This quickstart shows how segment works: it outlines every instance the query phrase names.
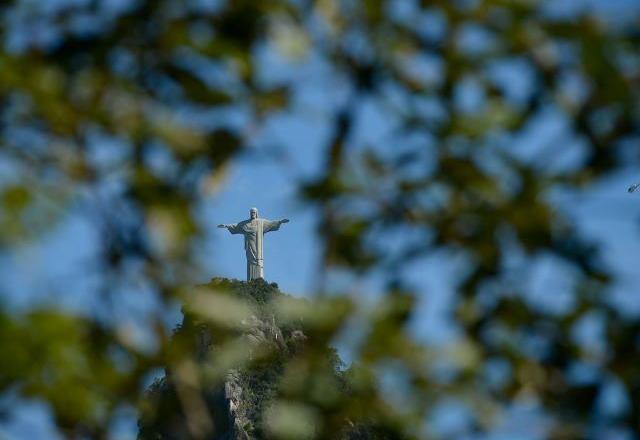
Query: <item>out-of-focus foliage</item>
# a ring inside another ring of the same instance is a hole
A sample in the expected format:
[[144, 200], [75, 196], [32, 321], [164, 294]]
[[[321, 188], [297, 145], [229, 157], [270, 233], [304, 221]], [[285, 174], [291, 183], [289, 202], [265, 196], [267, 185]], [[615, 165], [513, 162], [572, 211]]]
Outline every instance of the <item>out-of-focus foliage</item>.
[[[359, 390], [345, 403], [355, 414], [374, 414], [387, 438], [421, 438], [437, 434], [431, 425], [437, 410], [449, 401], [465, 406], [468, 416], [457, 435], [491, 432], [508, 409], [519, 402], [535, 402], [543, 413], [547, 438], [586, 438], [610, 428], [630, 431], [640, 426], [640, 360], [637, 322], [611, 305], [606, 296], [611, 277], [592, 246], [551, 206], [552, 191], [581, 189], [637, 158], [640, 106], [639, 25], [608, 22], [586, 11], [565, 15], [554, 12], [554, 2], [485, 0], [395, 1], [306, 0], [134, 1], [4, 1], [0, 7], [0, 144], [0, 247], [8, 253], [46, 233], [72, 210], [89, 210], [100, 232], [96, 316], [78, 318], [64, 311], [0, 312], [0, 391], [46, 400], [61, 431], [71, 436], [105, 437], [119, 407], [136, 403], [153, 368], [176, 365], [190, 352], [170, 349], [163, 311], [183, 298], [197, 271], [194, 245], [200, 234], [193, 207], [218, 186], [228, 165], [243, 151], [265, 119], [282, 109], [294, 111], [295, 81], [284, 79], [275, 85], [261, 80], [260, 50], [266, 47], [289, 55], [318, 57], [343, 84], [348, 96], [333, 111], [333, 132], [327, 141], [323, 173], [299, 186], [301, 199], [318, 209], [324, 268], [361, 276], [376, 272], [387, 277], [389, 292], [373, 310], [364, 310], [344, 298], [319, 301], [305, 319], [313, 326], [308, 351], [290, 367], [298, 373], [269, 414], [279, 421], [271, 435], [286, 438], [296, 437], [294, 417], [307, 419], [319, 437], [335, 438], [322, 427], [336, 426], [344, 413], [322, 405], [322, 373], [313, 369], [328, 344], [351, 332], [362, 336], [353, 348], [352, 385]], [[407, 328], [416, 304], [406, 270], [435, 252], [459, 256], [466, 266], [459, 278], [452, 320], [458, 332], [457, 340], [439, 351], [416, 342]], [[526, 297], [521, 275], [530, 262], [543, 257], [571, 270], [573, 282], [563, 287], [572, 299], [570, 306], [555, 312], [538, 307]], [[153, 340], [142, 348], [118, 321], [112, 300], [133, 284], [156, 294], [160, 311], [146, 323]], [[547, 110], [565, 121], [573, 135], [531, 159], [511, 150]], [[379, 104], [398, 125], [389, 146], [353, 145], [354, 128], [364, 101]], [[246, 311], [233, 301], [201, 304], [211, 321], [232, 323]], [[612, 382], [621, 390], [622, 409], [612, 414], [599, 411], [597, 403]], [[604, 342], [593, 347], [574, 336], [587, 321], [597, 322]], [[241, 345], [234, 356], [220, 360], [225, 369], [245, 365], [246, 352]], [[580, 144], [577, 159], [560, 161], [566, 144]], [[182, 371], [187, 381], [202, 373], [188, 362]], [[183, 412], [203, 397], [196, 392], [181, 402]]]

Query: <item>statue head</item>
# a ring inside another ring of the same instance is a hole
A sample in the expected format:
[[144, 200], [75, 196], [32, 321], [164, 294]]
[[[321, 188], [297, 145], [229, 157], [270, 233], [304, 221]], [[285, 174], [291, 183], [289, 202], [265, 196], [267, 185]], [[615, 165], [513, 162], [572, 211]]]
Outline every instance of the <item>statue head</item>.
[[255, 219], [258, 218], [258, 209], [254, 207], [250, 209], [250, 217], [251, 219]]

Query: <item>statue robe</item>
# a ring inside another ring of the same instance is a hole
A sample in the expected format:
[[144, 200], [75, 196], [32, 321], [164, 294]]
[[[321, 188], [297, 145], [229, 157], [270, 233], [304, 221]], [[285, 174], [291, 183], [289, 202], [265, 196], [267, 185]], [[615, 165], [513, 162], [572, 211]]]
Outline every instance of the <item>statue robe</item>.
[[280, 227], [281, 223], [278, 221], [271, 221], [266, 219], [258, 218], [253, 220], [249, 219], [235, 224], [229, 225], [228, 229], [231, 234], [244, 234], [246, 256], [247, 260], [247, 281], [260, 278], [264, 278], [263, 247], [264, 234], [273, 231], [277, 231]]

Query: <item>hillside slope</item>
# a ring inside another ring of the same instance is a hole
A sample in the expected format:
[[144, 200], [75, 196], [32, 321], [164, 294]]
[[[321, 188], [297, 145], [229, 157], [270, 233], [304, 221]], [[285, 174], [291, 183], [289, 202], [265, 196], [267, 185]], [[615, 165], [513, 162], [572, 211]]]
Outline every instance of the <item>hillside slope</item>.
[[[172, 341], [173, 352], [168, 357], [172, 365], [165, 368], [165, 376], [154, 383], [147, 392], [141, 410], [139, 438], [156, 440], [196, 438], [237, 439], [271, 438], [265, 418], [282, 385], [283, 374], [289, 363], [304, 350], [307, 340], [302, 319], [291, 318], [283, 319], [276, 309], [283, 300], [296, 303], [305, 303], [303, 299], [296, 299], [280, 292], [277, 285], [260, 280], [246, 282], [216, 278], [206, 285], [196, 288], [200, 299], [183, 308], [184, 317], [181, 325], [175, 330]], [[345, 391], [344, 374], [340, 370], [341, 363], [334, 349], [327, 345], [314, 355], [314, 369], [322, 372], [328, 383], [328, 388]]]

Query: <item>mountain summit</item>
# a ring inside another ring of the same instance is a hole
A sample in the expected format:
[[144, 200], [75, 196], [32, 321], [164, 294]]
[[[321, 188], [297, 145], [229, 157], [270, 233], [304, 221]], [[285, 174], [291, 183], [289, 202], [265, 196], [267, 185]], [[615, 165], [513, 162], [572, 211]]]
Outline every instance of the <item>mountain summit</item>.
[[[259, 279], [248, 282], [216, 278], [190, 292], [183, 308], [183, 321], [174, 331], [164, 376], [153, 383], [147, 392], [141, 408], [139, 440], [152, 440], [200, 438], [227, 439], [291, 438], [317, 438], [322, 428], [313, 423], [318, 420], [312, 406], [294, 402], [291, 395], [301, 388], [304, 398], [320, 400], [320, 411], [328, 411], [339, 402], [348, 388], [342, 363], [335, 350], [324, 341], [312, 340], [305, 329], [305, 312], [311, 306], [309, 301], [281, 293], [276, 284]], [[345, 419], [343, 433], [333, 437], [359, 438], [354, 424]], [[318, 335], [317, 326], [310, 333]]]

